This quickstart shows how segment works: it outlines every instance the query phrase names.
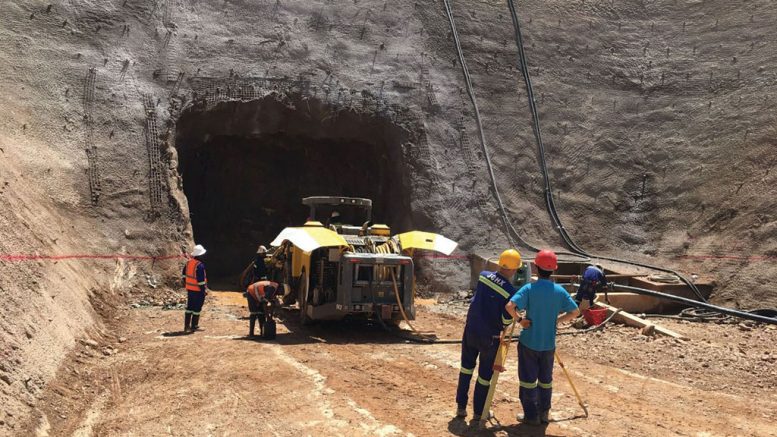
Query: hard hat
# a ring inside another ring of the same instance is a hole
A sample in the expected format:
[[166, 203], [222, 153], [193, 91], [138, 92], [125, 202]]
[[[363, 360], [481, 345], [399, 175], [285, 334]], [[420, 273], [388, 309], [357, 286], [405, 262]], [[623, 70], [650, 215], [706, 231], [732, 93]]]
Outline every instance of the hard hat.
[[257, 250], [257, 254], [265, 254], [267, 253], [267, 249], [264, 245], [260, 245]]
[[191, 256], [196, 257], [204, 255], [206, 253], [206, 249], [201, 245], [197, 244], [199, 245], [196, 245], [191, 253]]
[[539, 268], [546, 271], [555, 271], [558, 267], [557, 263], [558, 259], [557, 255], [551, 250], [543, 249], [536, 255], [534, 263]]
[[502, 252], [499, 258], [499, 267], [510, 270], [516, 270], [522, 266], [521, 255], [517, 250], [513, 249], [509, 249]]
[[333, 211], [331, 214], [331, 216], [332, 218], [337, 217], [341, 216], [340, 215], [338, 211]]

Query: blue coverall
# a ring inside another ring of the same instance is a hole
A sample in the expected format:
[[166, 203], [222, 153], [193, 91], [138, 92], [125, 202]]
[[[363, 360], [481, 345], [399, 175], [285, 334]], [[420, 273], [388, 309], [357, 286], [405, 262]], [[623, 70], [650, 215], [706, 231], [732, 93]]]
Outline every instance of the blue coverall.
[[480, 273], [478, 283], [468, 311], [462, 342], [461, 359], [461, 365], [456, 397], [456, 401], [459, 408], [465, 408], [468, 401], [468, 393], [471, 380], [479, 357], [478, 375], [474, 390], [473, 403], [474, 417], [480, 417], [483, 413], [484, 405], [493, 372], [493, 367], [499, 345], [500, 335], [504, 328], [513, 322], [511, 315], [505, 310], [505, 306], [516, 291], [508, 279], [496, 272], [484, 271]]
[[605, 275], [601, 270], [594, 266], [588, 266], [584, 272], [581, 282], [575, 297], [575, 300], [578, 305], [585, 299], [589, 300], [589, 305], [593, 306], [597, 291], [599, 291], [608, 284]]
[[537, 282], [523, 286], [511, 299], [518, 310], [526, 309], [526, 318], [531, 321], [531, 326], [521, 331], [518, 349], [519, 375], [519, 396], [526, 419], [535, 419], [542, 413], [550, 410], [552, 394], [552, 382], [557, 320], [559, 313], [574, 311], [577, 306], [565, 289], [547, 279], [539, 279]]

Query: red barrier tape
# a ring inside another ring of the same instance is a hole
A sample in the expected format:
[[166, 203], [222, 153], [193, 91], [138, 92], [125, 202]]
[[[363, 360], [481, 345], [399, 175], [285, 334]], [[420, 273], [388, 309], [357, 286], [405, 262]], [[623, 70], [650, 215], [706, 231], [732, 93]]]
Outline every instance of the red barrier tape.
[[[156, 260], [187, 259], [188, 257], [182, 254], [178, 255], [167, 255], [159, 256], [137, 255], [109, 254], [104, 255], [94, 254], [78, 254], [56, 255], [17, 254], [9, 254], [7, 255], [0, 255], [0, 262], [16, 262], [42, 260], [54, 260], [52, 261], [89, 259], [102, 260]], [[446, 255], [430, 253], [430, 254], [417, 255], [416, 258], [433, 259], [440, 259], [463, 260], [469, 259], [466, 255]]]
[[[97, 260], [150, 260], [154, 261], [178, 259], [186, 259], [189, 257], [183, 254], [175, 255], [164, 255], [160, 256], [138, 255], [108, 254], [104, 255], [94, 254], [41, 255], [29, 254], [9, 254], [7, 255], [0, 255], [0, 262], [15, 262], [41, 260], [51, 260], [55, 261], [66, 260], [94, 259]], [[682, 255], [674, 257], [675, 259], [688, 260], [718, 260], [741, 261], [766, 261], [777, 260], [777, 256], [764, 255], [760, 256], [711, 255]], [[468, 260], [468, 255], [448, 255], [430, 253], [415, 256], [421, 259], [446, 260]]]
[[745, 256], [723, 255], [684, 255], [680, 256], [676, 256], [675, 259], [698, 260], [719, 260], [742, 261], [762, 261], [777, 260], [777, 256], [771, 256], [767, 255], [761, 256]]
[[184, 259], [188, 258], [184, 254], [176, 255], [150, 256], [144, 255], [125, 255], [121, 254], [105, 255], [83, 254], [53, 255], [11, 254], [13, 255], [0, 255], [0, 261], [11, 262], [15, 262], [37, 260], [52, 260], [57, 261], [61, 260], [84, 259], [111, 260], [155, 260]]
[[468, 259], [468, 256], [464, 255], [447, 255], [431, 253], [430, 254], [416, 255], [415, 258], [424, 259]]

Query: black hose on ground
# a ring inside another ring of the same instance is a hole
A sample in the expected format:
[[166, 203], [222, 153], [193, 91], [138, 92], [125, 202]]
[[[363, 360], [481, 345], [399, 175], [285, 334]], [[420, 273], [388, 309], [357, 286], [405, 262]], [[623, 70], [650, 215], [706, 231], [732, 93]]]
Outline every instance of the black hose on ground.
[[618, 284], [614, 284], [613, 288], [617, 290], [632, 292], [638, 294], [650, 296], [682, 303], [689, 306], [697, 308], [701, 308], [742, 319], [771, 324], [777, 324], [777, 318], [760, 315], [745, 311], [736, 310], [686, 298], [652, 290]]
[[608, 323], [622, 310], [616, 309], [613, 313], [608, 316], [603, 322], [599, 324], [582, 330], [572, 331], [559, 332], [556, 334], [557, 336], [562, 335], [570, 335], [583, 334], [595, 331], [600, 329], [604, 327]]
[[567, 246], [577, 255], [617, 262], [651, 269], [675, 275], [690, 288], [701, 302], [706, 302], [706, 299], [692, 282], [675, 270], [617, 258], [601, 256], [589, 253], [576, 244], [564, 227], [556, 208], [546, 162], [544, 144], [542, 139], [539, 116], [533, 91], [533, 87], [527, 64], [520, 24], [513, 0], [507, 0], [511, 15], [515, 33], [515, 39], [518, 51], [518, 64], [523, 76], [529, 102], [530, 111], [532, 115], [532, 125], [537, 145], [541, 171], [543, 175], [546, 207], [557, 230]]

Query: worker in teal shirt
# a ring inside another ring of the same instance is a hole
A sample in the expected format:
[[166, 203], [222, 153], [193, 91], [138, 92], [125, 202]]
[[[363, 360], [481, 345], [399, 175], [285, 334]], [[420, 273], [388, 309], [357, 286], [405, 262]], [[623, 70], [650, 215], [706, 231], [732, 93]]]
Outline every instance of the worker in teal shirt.
[[526, 317], [530, 322], [530, 327], [521, 330], [518, 348], [519, 374], [519, 396], [524, 412], [522, 422], [533, 425], [549, 422], [549, 413], [551, 405], [553, 367], [557, 324], [570, 321], [579, 315], [579, 310], [575, 302], [565, 289], [550, 280], [550, 276], [557, 268], [557, 255], [549, 250], [542, 250], [536, 255], [535, 264], [538, 269], [538, 281], [524, 286], [511, 298], [505, 308], [512, 317], [517, 317], [517, 310], [526, 310]]

